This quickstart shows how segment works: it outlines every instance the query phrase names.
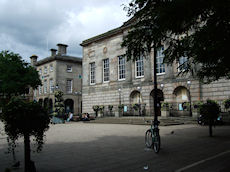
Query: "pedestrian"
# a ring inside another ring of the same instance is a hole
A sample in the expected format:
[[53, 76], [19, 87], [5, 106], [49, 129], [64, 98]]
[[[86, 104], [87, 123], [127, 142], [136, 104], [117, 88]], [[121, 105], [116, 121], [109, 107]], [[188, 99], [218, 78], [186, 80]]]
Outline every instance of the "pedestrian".
[[73, 113], [71, 112], [69, 112], [69, 116], [67, 120], [68, 123], [73, 117]]

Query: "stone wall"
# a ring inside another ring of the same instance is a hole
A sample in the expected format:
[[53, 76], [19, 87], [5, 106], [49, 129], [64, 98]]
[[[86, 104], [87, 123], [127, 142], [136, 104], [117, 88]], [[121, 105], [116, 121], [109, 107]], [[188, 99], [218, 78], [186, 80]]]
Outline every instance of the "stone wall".
[[[146, 104], [146, 110], [148, 116], [153, 112], [153, 99], [150, 95], [153, 88], [153, 52], [148, 59], [144, 59], [144, 78], [135, 78], [135, 63], [129, 60], [126, 64], [126, 79], [121, 81], [118, 80], [118, 56], [125, 54], [125, 49], [120, 46], [123, 38], [123, 34], [116, 34], [83, 46], [83, 93], [82, 97], [83, 105], [83, 112], [93, 113], [92, 107], [95, 105], [102, 105], [106, 106], [111, 105], [118, 106], [120, 97], [118, 89], [121, 88], [121, 104], [130, 104], [131, 100], [130, 96], [133, 91], [140, 91], [142, 99], [142, 103]], [[222, 101], [230, 97], [230, 84], [229, 80], [222, 80], [208, 84], [203, 84], [188, 74], [181, 76], [178, 71], [178, 63], [176, 61], [171, 65], [166, 65], [165, 74], [158, 75], [158, 89], [162, 90], [165, 102], [175, 103], [176, 99], [175, 90], [180, 87], [184, 88], [190, 92], [192, 102], [210, 99]], [[110, 81], [106, 83], [103, 83], [103, 60], [109, 57], [110, 65]], [[96, 82], [94, 85], [90, 85], [90, 63], [95, 62], [96, 66]], [[190, 86], [186, 81], [191, 81]], [[139, 86], [142, 90], [137, 90]], [[164, 86], [160, 87], [162, 83]]]

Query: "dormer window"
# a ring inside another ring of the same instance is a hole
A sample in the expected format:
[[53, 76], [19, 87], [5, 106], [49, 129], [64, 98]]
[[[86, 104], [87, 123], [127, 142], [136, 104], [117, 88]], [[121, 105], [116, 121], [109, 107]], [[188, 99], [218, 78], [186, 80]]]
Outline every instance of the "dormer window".
[[67, 72], [72, 72], [72, 66], [68, 65], [67, 66]]

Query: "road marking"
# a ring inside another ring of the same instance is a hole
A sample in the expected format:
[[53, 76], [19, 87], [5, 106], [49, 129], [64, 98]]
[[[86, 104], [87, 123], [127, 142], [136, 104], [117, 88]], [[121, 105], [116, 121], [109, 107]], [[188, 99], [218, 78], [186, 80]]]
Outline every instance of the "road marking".
[[174, 171], [177, 172], [183, 172], [183, 171], [193, 167], [201, 164], [206, 162], [207, 161], [211, 160], [224, 155], [230, 153], [230, 150], [223, 152], [211, 157], [204, 159], [189, 165], [184, 167]]

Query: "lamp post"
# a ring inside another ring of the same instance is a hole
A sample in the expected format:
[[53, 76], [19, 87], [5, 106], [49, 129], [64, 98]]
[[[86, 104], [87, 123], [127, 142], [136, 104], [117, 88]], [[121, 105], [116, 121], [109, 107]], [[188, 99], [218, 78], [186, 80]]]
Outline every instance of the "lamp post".
[[82, 92], [80, 91], [74, 93], [78, 96], [78, 114], [80, 114], [80, 107], [79, 98], [82, 94]]
[[140, 101], [141, 95], [141, 87], [137, 87], [137, 88], [139, 92], [139, 116], [141, 116], [141, 105]]
[[157, 69], [156, 71], [157, 65], [156, 60], [157, 52], [157, 48], [155, 44], [154, 47], [154, 55], [153, 62], [154, 68], [153, 67], [154, 78], [154, 119], [153, 124], [154, 122], [154, 128], [158, 128], [159, 123], [157, 113], [157, 106], [158, 102], [157, 98], [158, 100], [157, 95]]
[[189, 113], [191, 117], [192, 115], [192, 111], [191, 100], [191, 96], [190, 91], [191, 81], [189, 80], [188, 79], [187, 84], [189, 91]]
[[119, 112], [119, 116], [121, 116], [121, 88], [118, 89], [119, 95], [119, 109], [118, 107]]

